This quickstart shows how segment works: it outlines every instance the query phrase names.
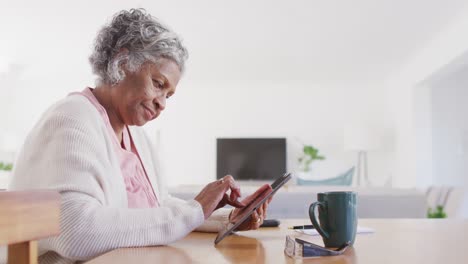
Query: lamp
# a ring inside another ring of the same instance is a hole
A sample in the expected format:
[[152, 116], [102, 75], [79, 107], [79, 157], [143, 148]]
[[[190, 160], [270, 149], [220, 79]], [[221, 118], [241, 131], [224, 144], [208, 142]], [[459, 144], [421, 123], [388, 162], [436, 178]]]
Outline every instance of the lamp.
[[357, 163], [356, 167], [357, 173], [357, 185], [362, 187], [364, 180], [366, 185], [370, 184], [368, 176], [368, 166], [367, 151], [375, 149], [379, 147], [381, 143], [381, 139], [377, 130], [368, 125], [363, 124], [347, 125], [344, 130], [344, 149], [351, 151], [357, 151]]

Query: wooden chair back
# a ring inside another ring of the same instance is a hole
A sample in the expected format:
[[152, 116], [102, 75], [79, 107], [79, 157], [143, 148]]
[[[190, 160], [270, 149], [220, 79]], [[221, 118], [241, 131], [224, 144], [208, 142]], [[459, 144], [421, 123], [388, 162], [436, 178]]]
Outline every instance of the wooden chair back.
[[38, 260], [37, 244], [37, 240], [51, 236], [60, 234], [60, 226], [59, 222], [60, 216], [60, 196], [58, 192], [52, 191], [6, 191], [0, 193], [0, 246], [8, 245], [8, 264], [36, 264]]

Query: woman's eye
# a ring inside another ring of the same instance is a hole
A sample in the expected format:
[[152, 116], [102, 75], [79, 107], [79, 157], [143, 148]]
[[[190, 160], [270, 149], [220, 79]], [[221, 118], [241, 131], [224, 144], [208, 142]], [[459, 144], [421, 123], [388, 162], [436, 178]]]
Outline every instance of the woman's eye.
[[161, 82], [154, 80], [153, 81], [155, 87], [160, 89], [163, 88], [163, 84]]

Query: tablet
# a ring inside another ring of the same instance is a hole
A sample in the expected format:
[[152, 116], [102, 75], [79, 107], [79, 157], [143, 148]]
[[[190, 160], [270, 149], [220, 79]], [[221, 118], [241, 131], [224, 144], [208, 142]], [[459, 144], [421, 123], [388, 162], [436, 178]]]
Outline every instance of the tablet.
[[241, 224], [260, 206], [279, 190], [283, 185], [291, 179], [291, 173], [287, 173], [280, 177], [271, 184], [271, 190], [266, 196], [259, 200], [255, 200], [250, 204], [245, 207], [248, 209], [238, 221], [234, 223], [229, 223], [226, 228], [221, 230], [218, 234], [215, 240], [215, 244], [217, 244], [227, 236], [230, 234]]

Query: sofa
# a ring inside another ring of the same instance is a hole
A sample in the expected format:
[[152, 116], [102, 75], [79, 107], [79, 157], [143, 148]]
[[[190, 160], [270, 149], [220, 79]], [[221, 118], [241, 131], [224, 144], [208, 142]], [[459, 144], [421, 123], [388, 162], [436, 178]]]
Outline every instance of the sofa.
[[[303, 218], [308, 218], [309, 205], [316, 200], [317, 193], [329, 191], [353, 191], [358, 194], [357, 213], [359, 218], [425, 218], [427, 211], [427, 204], [425, 194], [423, 191], [416, 189], [403, 189], [376, 187], [365, 187], [360, 188], [356, 187], [328, 186], [305, 186], [289, 185], [284, 187], [277, 192], [268, 209], [268, 218], [280, 219]], [[196, 185], [184, 185], [170, 188], [170, 193], [174, 196], [183, 199], [193, 199], [203, 187]], [[251, 194], [257, 189], [259, 185], [246, 184], [241, 186], [242, 194], [245, 196]]]

